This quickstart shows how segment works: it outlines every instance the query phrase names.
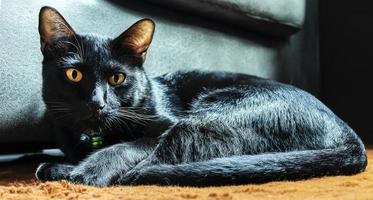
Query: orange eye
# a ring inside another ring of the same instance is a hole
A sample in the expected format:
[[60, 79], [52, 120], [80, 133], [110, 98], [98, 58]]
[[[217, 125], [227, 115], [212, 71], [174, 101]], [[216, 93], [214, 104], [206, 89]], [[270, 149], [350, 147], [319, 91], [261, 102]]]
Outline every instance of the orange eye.
[[69, 80], [73, 82], [77, 82], [81, 81], [83, 77], [82, 73], [78, 70], [74, 68], [68, 68], [66, 71], [66, 76]]
[[123, 83], [125, 79], [125, 75], [122, 73], [114, 73], [114, 74], [108, 77], [108, 81], [111, 86], [115, 86], [119, 85]]

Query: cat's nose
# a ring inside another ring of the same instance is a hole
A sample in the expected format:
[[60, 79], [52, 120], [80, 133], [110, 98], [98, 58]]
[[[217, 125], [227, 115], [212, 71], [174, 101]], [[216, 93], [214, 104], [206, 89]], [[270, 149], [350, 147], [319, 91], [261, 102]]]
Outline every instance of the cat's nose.
[[102, 110], [105, 106], [105, 105], [104, 103], [96, 102], [88, 102], [87, 104], [88, 108], [92, 111], [98, 111]]
[[105, 102], [105, 96], [106, 96], [104, 91], [102, 87], [98, 86], [96, 86], [92, 92], [92, 98], [89, 100], [88, 101], [87, 105], [90, 110], [96, 113], [98, 113], [104, 108], [106, 103]]

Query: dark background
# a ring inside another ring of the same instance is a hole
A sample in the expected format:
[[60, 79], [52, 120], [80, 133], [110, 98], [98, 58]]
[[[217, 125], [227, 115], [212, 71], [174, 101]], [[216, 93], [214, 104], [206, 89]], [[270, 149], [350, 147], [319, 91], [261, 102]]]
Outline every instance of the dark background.
[[371, 76], [373, 71], [373, 1], [352, 1], [320, 0], [319, 5], [320, 41], [321, 88], [321, 100], [328, 106], [339, 116], [344, 120], [361, 136], [365, 143], [373, 144], [373, 119], [372, 115], [373, 111], [373, 85]]

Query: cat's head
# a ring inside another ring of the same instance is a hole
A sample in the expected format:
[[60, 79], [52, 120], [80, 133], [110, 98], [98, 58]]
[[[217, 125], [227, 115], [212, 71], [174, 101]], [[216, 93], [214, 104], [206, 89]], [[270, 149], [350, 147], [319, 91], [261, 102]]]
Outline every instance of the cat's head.
[[52, 114], [53, 119], [59, 123], [71, 127], [75, 130], [117, 128], [114, 123], [125, 119], [129, 114], [147, 98], [148, 82], [142, 66], [145, 59], [147, 50], [152, 40], [155, 25], [151, 19], [143, 19], [137, 22], [117, 37], [113, 39], [94, 35], [82, 35], [75, 32], [58, 11], [49, 7], [44, 7], [40, 10], [39, 19], [39, 29], [41, 44], [41, 50], [43, 54], [43, 98], [47, 106], [48, 112]]

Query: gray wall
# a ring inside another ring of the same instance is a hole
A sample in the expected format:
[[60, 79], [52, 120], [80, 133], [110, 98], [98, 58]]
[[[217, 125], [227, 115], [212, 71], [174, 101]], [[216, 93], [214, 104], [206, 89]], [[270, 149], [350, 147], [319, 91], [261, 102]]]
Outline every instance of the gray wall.
[[[245, 31], [235, 30], [228, 26], [207, 20], [197, 16], [191, 16], [187, 14], [136, 1], [125, 1], [121, 3], [99, 0], [76, 1], [72, 0], [59, 1], [19, 0], [2, 0], [0, 14], [0, 142], [19, 140], [40, 140], [41, 136], [34, 136], [48, 131], [48, 126], [41, 132], [38, 124], [43, 114], [44, 107], [41, 100], [41, 54], [39, 48], [39, 36], [37, 31], [38, 13], [41, 6], [48, 5], [57, 8], [78, 33], [92, 32], [109, 36], [115, 37], [136, 21], [145, 17], [152, 17], [156, 23], [156, 31], [152, 45], [148, 53], [145, 68], [152, 76], [175, 70], [185, 69], [223, 70], [253, 74], [263, 77], [272, 78], [297, 85], [316, 94], [318, 90], [318, 63], [316, 54], [317, 50], [315, 28], [314, 18], [316, 2], [307, 1], [307, 10], [313, 13], [307, 13], [306, 28], [287, 39], [275, 38]], [[35, 128], [30, 128], [30, 124], [36, 124]], [[301, 53], [306, 52], [307, 56]]]

